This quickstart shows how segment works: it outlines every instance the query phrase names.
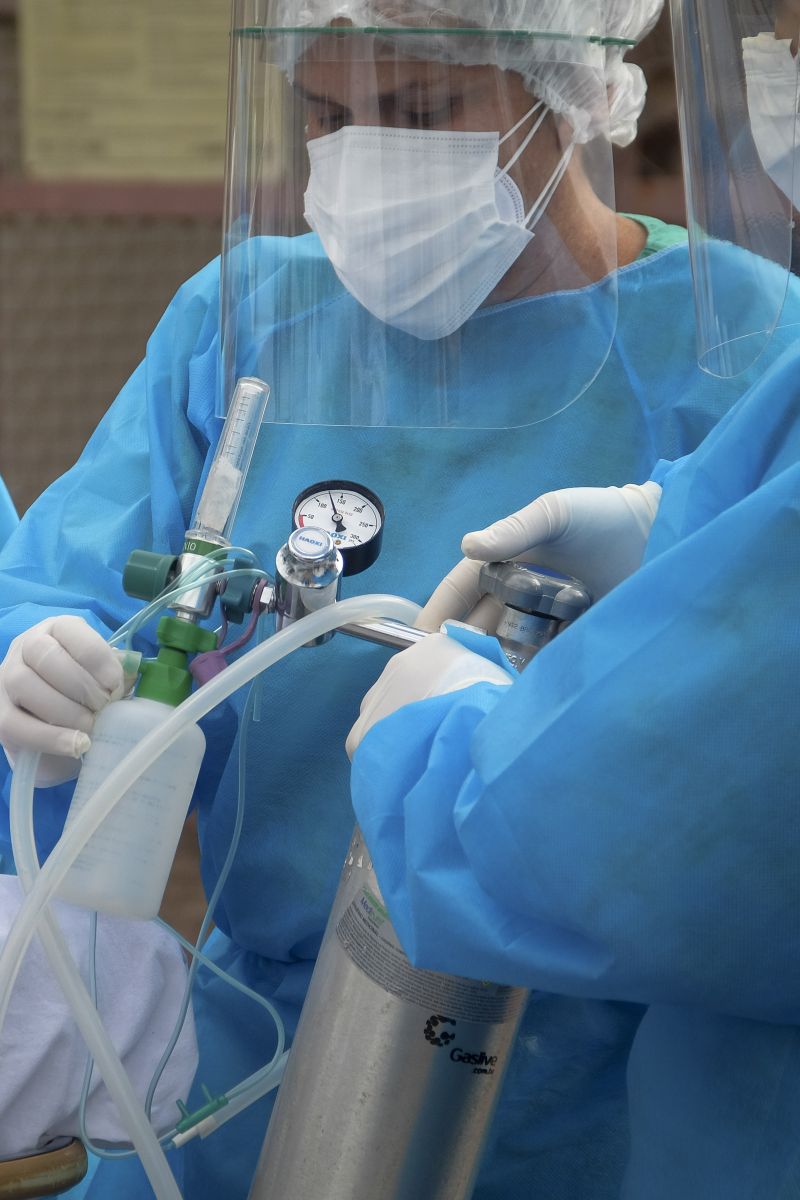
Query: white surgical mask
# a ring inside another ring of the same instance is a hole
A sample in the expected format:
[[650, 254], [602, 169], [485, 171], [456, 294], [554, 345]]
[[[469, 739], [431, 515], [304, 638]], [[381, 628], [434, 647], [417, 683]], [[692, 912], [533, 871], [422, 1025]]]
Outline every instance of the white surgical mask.
[[795, 208], [800, 208], [800, 147], [796, 147], [795, 141], [800, 129], [797, 118], [798, 62], [792, 54], [790, 40], [777, 39], [770, 33], [763, 33], [755, 37], [743, 39], [742, 47], [746, 78], [748, 110], [753, 138], [764, 170]]
[[[349, 126], [308, 143], [311, 171], [305, 199], [306, 219], [318, 235], [338, 276], [350, 293], [375, 317], [422, 340], [435, 340], [453, 333], [475, 312], [532, 240], [532, 230], [562, 179], [574, 147], [570, 144], [536, 204], [526, 213], [522, 195], [508, 173], [540, 127], [547, 111], [539, 101], [502, 140], [497, 133], [411, 130], [382, 127]], [[502, 171], [498, 167], [499, 146], [538, 111], [542, 111], [512, 158]]]

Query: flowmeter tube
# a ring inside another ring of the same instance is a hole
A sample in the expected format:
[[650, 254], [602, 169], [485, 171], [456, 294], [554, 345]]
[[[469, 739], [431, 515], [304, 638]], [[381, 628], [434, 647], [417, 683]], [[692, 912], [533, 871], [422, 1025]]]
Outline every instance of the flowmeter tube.
[[244, 377], [238, 381], [215, 455], [192, 522], [191, 533], [197, 540], [215, 543], [229, 542], [244, 485], [252, 458], [256, 441], [270, 395], [270, 387], [255, 377]]

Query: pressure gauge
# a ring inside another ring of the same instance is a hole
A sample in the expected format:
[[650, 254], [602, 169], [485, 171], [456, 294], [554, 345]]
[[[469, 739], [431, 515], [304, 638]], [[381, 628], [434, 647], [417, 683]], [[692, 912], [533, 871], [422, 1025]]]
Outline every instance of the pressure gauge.
[[380, 552], [384, 522], [384, 507], [375, 493], [365, 487], [346, 480], [328, 480], [310, 486], [302, 491], [293, 504], [293, 522], [296, 529], [313, 527], [324, 530], [331, 536], [344, 561], [344, 576], [355, 575], [365, 570], [374, 563]]

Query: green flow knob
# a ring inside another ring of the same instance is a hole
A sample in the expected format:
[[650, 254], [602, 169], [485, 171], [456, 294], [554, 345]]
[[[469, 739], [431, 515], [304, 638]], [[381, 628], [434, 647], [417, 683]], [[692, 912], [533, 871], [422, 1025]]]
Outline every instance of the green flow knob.
[[175, 576], [178, 566], [177, 557], [143, 550], [133, 550], [123, 571], [123, 586], [125, 593], [134, 598], [150, 601], [162, 594]]
[[[221, 604], [228, 621], [237, 624], [242, 624], [245, 618], [250, 617], [257, 580], [251, 575], [226, 580]], [[243, 558], [234, 560], [233, 569], [237, 570], [252, 567], [252, 562]]]

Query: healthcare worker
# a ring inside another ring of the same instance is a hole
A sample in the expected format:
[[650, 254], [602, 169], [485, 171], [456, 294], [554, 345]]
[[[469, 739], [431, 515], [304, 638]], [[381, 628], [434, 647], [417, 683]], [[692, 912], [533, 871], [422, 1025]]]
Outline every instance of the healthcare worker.
[[[16, 649], [0, 670], [0, 738], [11, 760], [23, 745], [45, 752], [38, 830], [42, 851], [55, 839], [95, 714], [119, 681], [101, 640], [135, 610], [121, 588], [121, 572], [131, 548], [179, 551], [236, 377], [256, 373], [274, 392], [237, 519], [236, 539], [268, 565], [289, 530], [292, 501], [306, 484], [342, 477], [373, 487], [387, 506], [383, 554], [361, 587], [427, 601], [453, 557], [462, 531], [519, 508], [541, 489], [644, 483], [658, 458], [676, 458], [697, 446], [792, 334], [784, 327], [738, 378], [719, 380], [697, 368], [688, 245], [683, 231], [613, 212], [611, 145], [631, 140], [645, 95], [640, 71], [624, 62], [625, 50], [653, 25], [661, 0], [546, 3], [542, 0], [314, 0], [291, 4], [235, 3], [228, 225], [223, 258], [183, 286], [150, 340], [146, 354], [71, 472], [44, 493], [0, 558], [0, 639]], [[247, 799], [240, 848], [217, 910], [209, 951], [220, 965], [277, 1003], [292, 1036], [353, 824], [344, 740], [364, 693], [387, 659], [384, 650], [336, 638], [273, 669], [256, 688], [251, 717], [238, 697], [235, 739], [221, 714], [212, 729], [197, 796], [204, 882], [210, 892], [227, 853], [241, 781]], [[624, 1072], [642, 1010], [635, 1003], [539, 996], [530, 1004], [476, 1193], [477, 1200], [525, 1195], [617, 1197], [629, 1141]], [[196, 1081], [218, 1093], [271, 1059], [275, 1034], [250, 1001], [201, 973], [194, 999], [201, 1059]], [[192, 1142], [173, 1164], [188, 1198], [246, 1197], [272, 1101], [269, 1097], [204, 1142]], [[751, 255], [717, 245], [710, 253], [735, 302], [733, 316], [758, 340], [765, 327], [753, 304]], [[142, 1197], [149, 1193], [136, 1162], [102, 1164], [89, 1196]], [[307, 144], [295, 153], [293, 103], [303, 105]], [[797, 321], [800, 304], [792, 287], [782, 320]]]
[[[800, 338], [690, 455], [673, 465], [661, 463], [645, 488], [560, 490], [463, 539], [467, 556], [443, 582], [426, 608], [425, 623], [469, 615], [478, 598], [478, 561], [518, 555], [582, 574], [601, 602], [539, 654], [521, 678], [498, 685], [488, 661], [480, 683], [480, 656], [440, 634], [395, 657], [363, 701], [359, 719], [349, 736], [354, 806], [398, 934], [416, 965], [533, 988], [532, 1013], [554, 992], [588, 1005], [594, 997], [641, 1006], [626, 1068], [629, 1143], [614, 1193], [628, 1200], [749, 1200], [800, 1195], [800, 1166], [795, 1135], [800, 1114], [800, 930], [797, 862], [800, 834], [795, 798], [800, 752], [792, 718], [800, 653], [795, 597], [800, 561]], [[674, 4], [677, 32], [687, 34], [701, 11], [718, 37], [728, 13], [705, 0]], [[736, 44], [722, 37], [703, 66], [711, 85], [729, 70]], [[545, 1090], [530, 1099], [522, 1120], [535, 1128], [553, 1101]], [[697, 99], [688, 101], [692, 64], [678, 55], [679, 82], [698, 131]], [[497, 1134], [509, 1153], [521, 1131], [510, 1123]], [[706, 306], [714, 281], [699, 270], [698, 298]], [[548, 1048], [540, 1042], [528, 1048], [532, 1063]], [[731, 27], [741, 41], [744, 9]], [[484, 602], [478, 617], [491, 623], [491, 610]], [[694, 176], [699, 192], [713, 181]]]

